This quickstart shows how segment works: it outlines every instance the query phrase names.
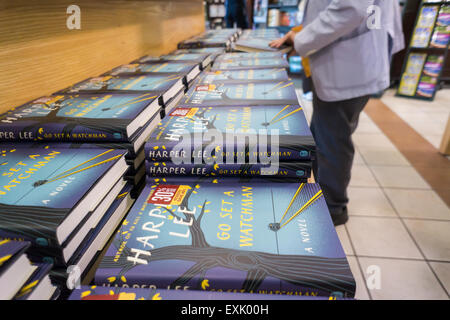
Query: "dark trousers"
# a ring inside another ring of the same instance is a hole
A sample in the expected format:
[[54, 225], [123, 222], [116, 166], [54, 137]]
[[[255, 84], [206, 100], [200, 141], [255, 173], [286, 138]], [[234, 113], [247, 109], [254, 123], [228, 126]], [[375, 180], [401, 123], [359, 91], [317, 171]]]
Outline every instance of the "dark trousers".
[[313, 89], [314, 94], [313, 101], [313, 114], [311, 122], [311, 130], [317, 145], [317, 160], [314, 164], [314, 173], [316, 180], [321, 186], [331, 214], [333, 215], [338, 214], [347, 206], [348, 202], [347, 188], [349, 184], [351, 175], [351, 170], [355, 151], [351, 136], [357, 128], [359, 116], [369, 99], [369, 95], [348, 100], [333, 102], [320, 101]]
[[237, 1], [237, 3], [229, 4], [227, 5], [226, 12], [225, 21], [226, 19], [226, 27], [229, 28], [234, 28], [234, 25], [236, 22], [237, 28], [243, 29], [247, 29], [248, 25], [245, 7], [245, 2], [240, 3], [242, 2]]

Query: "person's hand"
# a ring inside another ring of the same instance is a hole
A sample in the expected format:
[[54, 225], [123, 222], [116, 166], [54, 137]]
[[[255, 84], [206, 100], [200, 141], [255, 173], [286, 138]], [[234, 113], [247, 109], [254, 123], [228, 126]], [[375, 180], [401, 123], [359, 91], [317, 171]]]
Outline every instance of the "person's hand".
[[277, 48], [277, 49], [281, 47], [285, 43], [287, 39], [286, 34], [284, 37], [274, 40], [271, 42], [270, 42], [269, 46], [273, 48]]

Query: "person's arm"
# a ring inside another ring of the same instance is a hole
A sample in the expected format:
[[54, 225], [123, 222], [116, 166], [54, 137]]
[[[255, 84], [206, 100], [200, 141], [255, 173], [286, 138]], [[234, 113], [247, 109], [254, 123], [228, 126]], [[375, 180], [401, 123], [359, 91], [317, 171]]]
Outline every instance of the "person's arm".
[[296, 33], [302, 30], [303, 26], [301, 25], [294, 27], [284, 36], [283, 37], [272, 41], [269, 45], [274, 48], [279, 48], [283, 45], [285, 44], [289, 45], [293, 45], [293, 40], [295, 36]]
[[369, 6], [373, 4], [374, 0], [333, 0], [324, 11], [321, 12], [313, 21], [303, 28], [301, 32], [297, 33], [294, 39], [294, 45], [296, 50], [300, 56], [307, 56], [325, 47], [341, 37], [349, 33], [359, 26], [368, 16], [367, 10]]

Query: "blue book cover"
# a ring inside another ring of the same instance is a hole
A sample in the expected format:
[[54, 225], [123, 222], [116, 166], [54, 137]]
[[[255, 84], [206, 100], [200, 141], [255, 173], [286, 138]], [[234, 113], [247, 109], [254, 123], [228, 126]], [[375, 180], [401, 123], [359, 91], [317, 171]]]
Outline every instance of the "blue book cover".
[[343, 297], [353, 297], [355, 292], [355, 282], [329, 213], [321, 189], [317, 184], [279, 183], [270, 184], [234, 183], [207, 184], [193, 183], [147, 185], [131, 210], [100, 263], [95, 276], [95, 284], [104, 286], [153, 287], [161, 289], [228, 291], [269, 294], [274, 293], [310, 296], [329, 296], [340, 292]]
[[[191, 153], [192, 159], [205, 157], [203, 150], [209, 146], [214, 147], [212, 152], [214, 156], [224, 159], [234, 153], [233, 159], [239, 156], [238, 151], [245, 152], [245, 158], [252, 157], [259, 159], [263, 157], [276, 157], [280, 161], [304, 161], [314, 159], [315, 149], [315, 144], [302, 108], [298, 105], [272, 106], [247, 106], [243, 105], [236, 107], [190, 107], [186, 108], [178, 107], [172, 110], [161, 122], [152, 133], [148, 141], [145, 145], [145, 156], [150, 161], [166, 161], [186, 157], [186, 151]], [[216, 130], [226, 136], [226, 130], [241, 131], [243, 138], [234, 140], [233, 150], [227, 150], [226, 139], [220, 146], [212, 139], [202, 135], [202, 139], [194, 140], [194, 133], [206, 133], [211, 130]], [[259, 132], [267, 135], [267, 147], [263, 145], [250, 146], [245, 136], [255, 135]], [[185, 133], [189, 135], [195, 143], [184, 144]], [[278, 151], [272, 153], [271, 141], [278, 142]], [[182, 141], [184, 150], [178, 150]]]
[[[53, 265], [49, 263], [33, 263], [33, 266], [36, 266], [37, 268], [30, 278], [29, 278], [25, 284], [16, 295], [13, 300], [27, 300], [39, 286], [43, 281], [50, 281], [49, 278], [46, 279]], [[56, 289], [57, 288], [53, 287], [53, 291], [50, 295], [51, 297]]]
[[0, 277], [9, 266], [13, 264], [15, 260], [27, 250], [31, 243], [24, 241], [15, 241], [7, 239], [0, 239]]
[[0, 115], [0, 142], [32, 141], [77, 142], [126, 142], [130, 143], [141, 128], [143, 124], [160, 115], [160, 107], [157, 101], [158, 95], [145, 93], [137, 94], [128, 93], [119, 95], [102, 93], [103, 94], [81, 94], [69, 95], [65, 94], [41, 97]]
[[178, 49], [170, 53], [172, 54], [179, 55], [177, 54], [196, 53], [204, 53], [213, 55], [217, 55], [221, 54], [225, 52], [225, 50], [224, 48], [216, 47], [212, 47], [208, 48], [202, 48], [182, 49]]
[[337, 300], [339, 297], [301, 296], [286, 295], [276, 294], [257, 294], [234, 292], [220, 292], [192, 290], [174, 290], [147, 288], [114, 287], [110, 288], [92, 285], [88, 286], [84, 285], [72, 292], [68, 300], [81, 300], [85, 301], [92, 300], [184, 300], [188, 301], [197, 300], [220, 300], [224, 301], [258, 300]]
[[183, 53], [181, 54], [172, 54], [164, 55], [159, 57], [149, 56], [144, 56], [132, 62], [136, 63], [140, 63], [142, 64], [149, 63], [153, 63], [157, 62], [158, 63], [162, 61], [170, 61], [187, 62], [185, 61], [201, 63], [209, 58], [209, 54], [207, 53]]
[[240, 60], [245, 59], [243, 60], [254, 59], [278, 59], [283, 58], [282, 54], [278, 52], [233, 52], [229, 53], [226, 53], [222, 54], [216, 58], [216, 61], [229, 61]]
[[187, 163], [175, 164], [171, 162], [152, 162], [146, 161], [146, 169], [147, 175], [154, 177], [179, 176], [212, 176], [235, 177], [244, 177], [248, 176], [252, 177], [267, 176], [282, 178], [297, 178], [305, 181], [311, 176], [312, 166], [311, 162], [286, 162], [274, 164], [248, 163], [199, 164], [191, 163]]
[[184, 74], [172, 73], [153, 73], [151, 74], [129, 75], [118, 75], [116, 76], [108, 75], [90, 78], [58, 92], [62, 94], [91, 93], [97, 94], [100, 93], [136, 93], [141, 94], [146, 93], [154, 96], [158, 96], [158, 100], [161, 106], [184, 87], [183, 80]]
[[220, 70], [207, 72], [205, 71], [199, 75], [197, 82], [199, 84], [213, 84], [217, 82], [241, 82], [244, 80], [248, 80], [253, 82], [258, 81], [287, 81], [290, 79], [285, 68], [273, 68], [271, 69], [257, 69], [229, 70], [231, 71], [224, 70]]
[[59, 262], [64, 261], [63, 254], [63, 248], [109, 191], [112, 187], [124, 174], [128, 167], [124, 158], [126, 151], [109, 149], [60, 149], [56, 148], [44, 149], [30, 149], [26, 148], [8, 149], [1, 148], [0, 166], [3, 172], [0, 178], [0, 238], [7, 239], [31, 241], [32, 245], [30, 254], [37, 257], [52, 257]]
[[124, 74], [131, 74], [164, 73], [173, 73], [186, 74], [192, 71], [193, 69], [198, 68], [198, 63], [186, 61], [182, 62], [172, 61], [168, 61], [164, 62], [161, 62], [145, 64], [128, 64], [122, 65], [114, 69], [107, 73], [114, 76]]
[[253, 59], [240, 59], [222, 60], [216, 61], [212, 67], [212, 71], [219, 70], [229, 70], [252, 69], [261, 68], [265, 69], [270, 68], [289, 68], [289, 63], [283, 58], [255, 58]]
[[192, 86], [179, 103], [177, 107], [205, 107], [228, 106], [240, 106], [244, 105], [249, 106], [276, 105], [297, 105], [298, 101], [293, 82], [289, 81], [257, 82], [244, 81], [240, 83], [229, 83], [199, 84]]

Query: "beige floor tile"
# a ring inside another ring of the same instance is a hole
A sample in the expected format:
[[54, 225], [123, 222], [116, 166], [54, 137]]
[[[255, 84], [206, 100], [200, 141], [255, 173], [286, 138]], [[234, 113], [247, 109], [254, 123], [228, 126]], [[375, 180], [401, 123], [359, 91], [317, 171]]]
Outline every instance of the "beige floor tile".
[[447, 294], [450, 294], [450, 263], [431, 262], [430, 264], [434, 271], [436, 272], [437, 276], [441, 282], [444, 286], [447, 292]]
[[342, 246], [346, 255], [354, 255], [354, 254], [348, 235], [345, 225], [341, 225], [336, 227], [336, 231], [340, 240]]
[[383, 133], [382, 132], [377, 125], [370, 120], [371, 121], [360, 121], [357, 128], [355, 132], [355, 134], [365, 133], [374, 134], [374, 133], [377, 134]]
[[377, 187], [379, 186], [373, 175], [370, 170], [366, 165], [353, 165], [350, 186], [361, 187]]
[[391, 217], [395, 217], [397, 216], [395, 212], [381, 188], [353, 187], [348, 187], [348, 193], [350, 201], [348, 207], [349, 215], [365, 215], [370, 216]]
[[396, 150], [395, 146], [392, 143], [383, 133], [355, 133], [352, 137], [354, 144], [360, 148], [383, 148]]
[[352, 216], [346, 224], [349, 236], [352, 242], [356, 257], [357, 256], [383, 257], [392, 258], [410, 258], [421, 259], [423, 258], [407, 231], [398, 218], [384, 218], [360, 217]]
[[374, 300], [405, 300], [409, 299], [426, 300], [447, 300], [448, 296], [441, 286], [425, 261], [399, 260], [360, 257], [359, 260], [363, 270], [367, 270], [371, 265], [375, 268], [379, 268], [380, 273], [380, 288], [370, 287], [377, 284], [373, 281], [370, 281], [376, 275], [365, 273], [371, 295]]
[[365, 279], [360, 268], [356, 257], [349, 256], [347, 259], [351, 269], [354, 278], [356, 283], [356, 290], [355, 299], [362, 300], [370, 300], [370, 297], [367, 290], [365, 283]]
[[450, 261], [450, 221], [415, 220], [405, 219], [405, 223], [427, 259], [431, 260]]
[[410, 164], [407, 160], [399, 151], [391, 149], [379, 148], [375, 147], [371, 148], [364, 147], [360, 147], [359, 151], [361, 154], [367, 165], [395, 166], [410, 166]]
[[437, 219], [450, 220], [450, 209], [433, 190], [393, 189], [385, 189], [386, 194], [391, 201], [398, 214], [402, 217], [410, 218], [433, 219]]
[[370, 166], [373, 173], [382, 187], [390, 188], [400, 188], [423, 189], [430, 189], [430, 187], [426, 181], [421, 177], [413, 167], [389, 166]]
[[360, 153], [358, 150], [355, 150], [355, 154], [353, 164], [356, 165], [365, 165], [365, 162]]

